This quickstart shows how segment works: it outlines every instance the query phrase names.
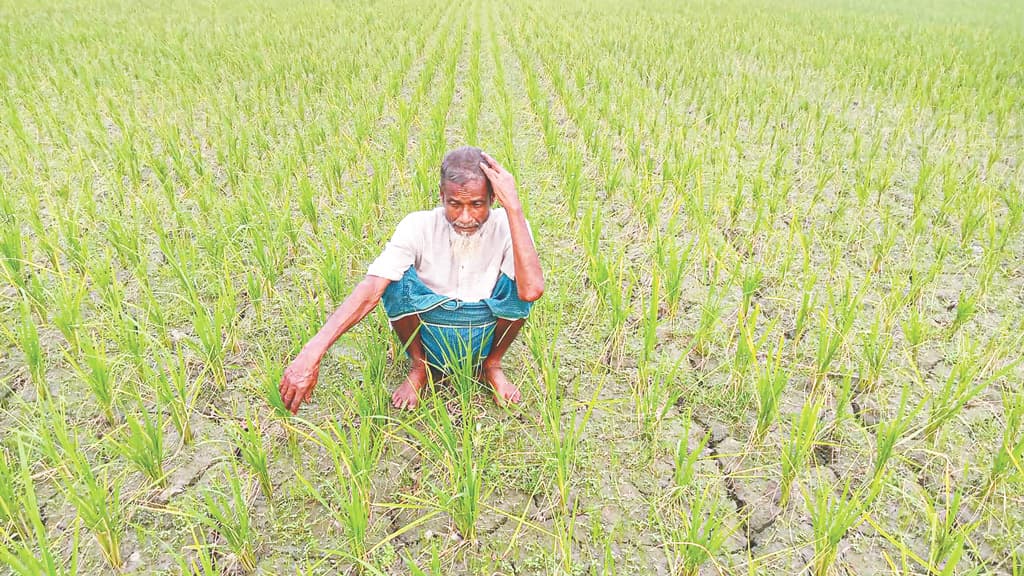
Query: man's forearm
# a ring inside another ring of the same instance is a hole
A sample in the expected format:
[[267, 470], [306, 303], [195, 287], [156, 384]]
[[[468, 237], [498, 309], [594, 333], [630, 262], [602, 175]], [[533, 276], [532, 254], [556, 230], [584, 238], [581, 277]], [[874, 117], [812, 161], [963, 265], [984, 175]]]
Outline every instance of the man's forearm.
[[533, 301], [539, 299], [544, 290], [544, 279], [537, 252], [530, 234], [521, 208], [510, 209], [506, 207], [513, 248], [516, 282], [520, 298], [527, 301]]
[[388, 281], [381, 278], [367, 277], [356, 286], [352, 292], [330, 316], [323, 327], [317, 333], [302, 349], [300, 356], [310, 359], [318, 363], [337, 339], [371, 312], [377, 305]]

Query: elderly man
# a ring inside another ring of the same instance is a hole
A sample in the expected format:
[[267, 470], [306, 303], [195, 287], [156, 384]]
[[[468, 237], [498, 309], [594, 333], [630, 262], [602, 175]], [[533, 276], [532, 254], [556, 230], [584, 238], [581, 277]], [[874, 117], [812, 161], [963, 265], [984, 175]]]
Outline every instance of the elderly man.
[[[343, 334], [360, 321], [383, 299], [385, 310], [410, 359], [412, 367], [404, 381], [391, 395], [394, 408], [414, 409], [432, 370], [448, 371], [467, 361], [479, 366], [479, 374], [493, 389], [496, 403], [519, 402], [520, 392], [502, 373], [502, 358], [524, 323], [532, 305], [543, 293], [544, 282], [539, 260], [511, 173], [478, 148], [464, 147], [449, 152], [441, 163], [440, 206], [430, 211], [413, 212], [404, 218], [378, 258], [370, 265], [367, 274], [286, 369], [279, 388], [283, 402], [294, 413], [310, 397], [317, 382], [320, 361], [330, 346]], [[504, 208], [490, 208], [496, 198]]]

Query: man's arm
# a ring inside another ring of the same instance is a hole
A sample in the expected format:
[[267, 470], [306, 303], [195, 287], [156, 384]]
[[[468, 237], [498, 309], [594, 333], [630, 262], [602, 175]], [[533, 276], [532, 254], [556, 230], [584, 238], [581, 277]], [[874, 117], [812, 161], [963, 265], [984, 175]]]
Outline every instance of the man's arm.
[[529, 232], [515, 185], [514, 177], [491, 157], [484, 152], [485, 163], [481, 163], [481, 167], [491, 182], [495, 194], [505, 209], [507, 215], [513, 249], [516, 285], [519, 298], [529, 302], [535, 301], [542, 296], [544, 289], [544, 279], [537, 252]]
[[306, 345], [285, 370], [279, 388], [282, 400], [287, 408], [295, 415], [301, 404], [309, 399], [317, 382], [321, 359], [333, 343], [343, 334], [360, 321], [376, 307], [389, 283], [389, 279], [371, 275], [367, 275], [328, 319], [326, 323]]

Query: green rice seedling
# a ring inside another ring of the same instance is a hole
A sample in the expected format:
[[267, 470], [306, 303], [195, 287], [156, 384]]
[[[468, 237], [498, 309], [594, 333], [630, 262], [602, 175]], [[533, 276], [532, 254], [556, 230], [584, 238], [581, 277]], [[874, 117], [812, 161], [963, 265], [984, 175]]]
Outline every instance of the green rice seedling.
[[884, 308], [876, 317], [869, 331], [861, 337], [863, 366], [858, 384], [859, 388], [864, 391], [870, 391], [874, 390], [889, 358], [889, 354], [893, 344], [893, 339], [887, 328], [886, 323], [882, 317]]
[[130, 313], [126, 312], [115, 317], [113, 330], [116, 344], [119, 350], [126, 354], [131, 365], [134, 369], [137, 378], [128, 381], [132, 383], [145, 379], [148, 370], [147, 357], [148, 348], [152, 337], [140, 320]]
[[596, 263], [603, 261], [600, 239], [603, 226], [601, 208], [599, 204], [588, 204], [583, 214], [581, 223], [579, 228], [579, 232], [586, 256], [591, 269], [591, 281], [596, 286], [601, 284], [601, 279], [595, 279], [592, 271]]
[[710, 351], [710, 343], [715, 327], [719, 320], [723, 311], [723, 305], [721, 295], [717, 288], [713, 285], [708, 288], [707, 297], [701, 307], [701, 312], [697, 328], [692, 340], [691, 350], [702, 356], [706, 356]]
[[139, 270], [143, 262], [142, 257], [144, 253], [141, 233], [136, 227], [133, 217], [126, 218], [121, 215], [104, 219], [104, 235], [115, 251], [123, 266], [128, 269]]
[[978, 302], [982, 294], [981, 290], [976, 290], [968, 294], [966, 290], [962, 290], [958, 296], [958, 300], [956, 305], [954, 318], [950, 328], [950, 334], [956, 334], [960, 329], [974, 314], [976, 310]]
[[81, 350], [84, 357], [84, 367], [72, 357], [68, 356], [70, 362], [81, 379], [85, 382], [99, 406], [101, 414], [110, 426], [116, 422], [115, 407], [117, 391], [114, 379], [114, 366], [108, 359], [105, 348], [102, 342], [97, 342], [94, 336], [90, 335], [81, 338]]
[[[826, 376], [841, 346], [844, 342], [856, 318], [860, 303], [860, 296], [853, 293], [849, 276], [845, 281], [843, 291], [838, 300], [834, 300], [832, 290], [828, 287], [828, 303], [820, 314], [819, 329], [819, 339], [815, 364], [816, 369], [812, 381], [812, 390], [816, 390], [818, 386]], [[830, 310], [835, 310], [837, 314], [835, 323], [830, 322]]]
[[[690, 262], [693, 250], [696, 245], [696, 241], [681, 246], [677, 241], [667, 239], [658, 241], [658, 261], [664, 286], [665, 301], [670, 312], [675, 313], [678, 309], [681, 298], [683, 282], [687, 268]], [[658, 235], [659, 240], [662, 235]]]
[[244, 424], [235, 423], [232, 427], [232, 435], [234, 439], [235, 449], [245, 463], [256, 477], [263, 493], [268, 502], [271, 501], [273, 491], [269, 471], [269, 457], [263, 442], [262, 433], [257, 411], [247, 410]]
[[927, 340], [930, 332], [926, 319], [922, 317], [921, 311], [919, 305], [911, 305], [907, 318], [902, 325], [902, 330], [907, 342], [911, 348], [916, 350], [923, 342]]
[[336, 420], [325, 427], [312, 426], [313, 440], [324, 448], [333, 465], [334, 481], [329, 484], [329, 494], [325, 496], [300, 475], [300, 479], [335, 517], [339, 524], [346, 528], [349, 548], [357, 559], [363, 560], [366, 556], [366, 539], [370, 523], [372, 478], [383, 448], [383, 444], [374, 424], [368, 418], [350, 426]]
[[851, 479], [847, 478], [838, 494], [834, 492], [834, 487], [825, 482], [819, 482], [814, 491], [813, 498], [810, 494], [805, 498], [813, 529], [815, 554], [812, 561], [812, 573], [816, 576], [828, 576], [838, 553], [838, 546], [848, 531], [859, 524], [877, 493], [871, 492], [864, 494], [850, 488]]
[[929, 410], [927, 420], [922, 431], [925, 439], [932, 442], [936, 440], [936, 435], [949, 421], [957, 416], [965, 405], [1000, 377], [1012, 371], [1020, 359], [992, 373], [986, 378], [980, 377], [987, 366], [982, 363], [983, 359], [977, 349], [977, 344], [963, 339], [959, 347], [957, 360], [939, 390], [930, 395], [928, 399]]
[[[365, 338], [361, 339], [359, 347], [362, 358], [362, 385], [358, 387], [354, 395], [356, 403], [356, 410], [361, 420], [361, 425], [371, 427], [377, 437], [381, 434], [384, 421], [389, 409], [390, 395], [385, 387], [387, 366], [387, 352], [388, 348], [386, 332], [382, 330], [370, 331]], [[405, 351], [403, 343], [402, 350], [395, 355], [401, 356]]]
[[763, 367], [758, 372], [755, 383], [758, 403], [758, 411], [753, 440], [757, 443], [761, 442], [770, 427], [775, 421], [778, 415], [780, 399], [789, 379], [789, 374], [781, 365], [783, 343], [781, 339], [776, 346], [774, 354], [769, 354]]
[[609, 276], [608, 281], [604, 283], [605, 299], [609, 306], [612, 332], [618, 334], [624, 327], [631, 310], [632, 296], [635, 285], [635, 280], [625, 261], [625, 253], [621, 253], [617, 264]]
[[963, 494], [960, 490], [951, 486], [947, 475], [945, 494], [945, 508], [941, 512], [937, 509], [936, 500], [925, 488], [920, 490], [924, 506], [923, 510], [928, 521], [928, 565], [931, 573], [951, 576], [956, 573], [956, 568], [963, 554], [970, 535], [982, 522], [981, 518], [972, 522], [962, 523], [960, 512]]
[[262, 398], [271, 409], [275, 417], [281, 420], [288, 420], [292, 415], [281, 398], [279, 387], [283, 376], [284, 366], [282, 360], [260, 346], [259, 350], [258, 391]]
[[851, 374], [848, 373], [843, 376], [838, 388], [835, 392], [835, 415], [833, 428], [838, 429], [841, 425], [851, 414], [852, 401], [854, 397], [853, 378]]
[[664, 537], [668, 540], [667, 545], [670, 555], [673, 573], [683, 576], [696, 576], [704, 565], [718, 554], [729, 533], [724, 522], [724, 514], [719, 508], [718, 502], [706, 491], [697, 491], [688, 503], [689, 510], [681, 515], [682, 524], [679, 528], [668, 530]]
[[[247, 228], [252, 244], [251, 254], [255, 260], [261, 276], [263, 288], [263, 293], [272, 294], [274, 285], [280, 275], [284, 265], [288, 243], [284, 241], [286, 236], [284, 226], [290, 224], [290, 218], [282, 218], [271, 221], [265, 218], [260, 218]], [[222, 291], [221, 296], [226, 296], [230, 299], [234, 298], [230, 292]], [[231, 277], [226, 275], [222, 280], [222, 287], [226, 286], [225, 280]], [[268, 213], [270, 208], [264, 208]], [[228, 310], [233, 313], [234, 309]]]
[[65, 256], [71, 263], [75, 270], [80, 271], [88, 270], [89, 255], [87, 246], [83, 240], [88, 237], [81, 230], [80, 223], [83, 219], [74, 208], [65, 208], [58, 216], [58, 227], [61, 233], [63, 251]]
[[124, 506], [121, 497], [122, 477], [110, 475], [105, 469], [99, 476], [81, 451], [76, 431], [67, 429], [62, 412], [52, 414], [52, 423], [57, 425], [44, 434], [44, 452], [49, 455], [52, 464], [56, 458], [61, 472], [58, 487], [71, 504], [86, 527], [93, 535], [108, 565], [115, 569], [121, 567], [124, 561], [121, 551], [121, 542], [125, 532]]
[[325, 242], [322, 248], [318, 264], [318, 271], [332, 302], [340, 302], [344, 299], [347, 282], [344, 273], [344, 261], [341, 251], [340, 242]]
[[137, 469], [148, 477], [152, 482], [161, 487], [166, 486], [167, 478], [163, 468], [163, 461], [165, 457], [165, 451], [163, 431], [160, 418], [149, 413], [143, 404], [141, 398], [135, 398], [141, 417], [130, 411], [126, 411], [125, 418], [127, 433], [123, 437], [111, 439], [111, 443], [114, 450], [132, 463]]
[[756, 357], [757, 353], [774, 326], [774, 320], [769, 326], [760, 340], [755, 339], [755, 333], [757, 321], [761, 311], [758, 305], [748, 316], [741, 310], [737, 319], [737, 339], [736, 350], [733, 362], [734, 376], [739, 377], [745, 375], [749, 367]]
[[894, 418], [880, 421], [876, 427], [875, 433], [876, 437], [875, 454], [873, 464], [872, 481], [879, 482], [883, 477], [886, 465], [892, 456], [894, 448], [908, 430], [921, 405], [916, 408], [909, 413], [906, 412], [909, 391], [908, 387], [904, 386], [901, 393], [899, 408]]
[[743, 273], [741, 281], [742, 297], [741, 316], [746, 317], [750, 310], [750, 305], [753, 297], [759, 288], [763, 280], [764, 276], [763, 269], [756, 264], [751, 262]]
[[152, 372], [151, 380], [158, 403], [168, 411], [172, 423], [179, 435], [183, 445], [190, 445], [195, 438], [191, 424], [191, 416], [204, 381], [204, 377], [201, 373], [190, 386], [189, 375], [183, 352], [180, 348], [174, 352], [161, 352], [158, 368]]
[[781, 457], [780, 506], [785, 507], [789, 500], [792, 484], [796, 477], [804, 468], [817, 441], [819, 420], [819, 415], [824, 403], [823, 399], [812, 396], [806, 400], [799, 414], [793, 416], [789, 437], [783, 448]]
[[194, 512], [194, 519], [221, 535], [224, 539], [227, 547], [235, 556], [241, 568], [247, 573], [255, 571], [257, 564], [257, 532], [242, 487], [241, 476], [233, 465], [230, 470], [224, 472], [228, 493], [217, 487], [206, 488], [202, 493], [201, 510]]
[[898, 238], [900, 229], [896, 222], [896, 218], [890, 217], [888, 213], [884, 213], [882, 218], [883, 222], [883, 226], [881, 232], [876, 234], [876, 241], [872, 248], [872, 260], [871, 269], [872, 273], [879, 273], [881, 265], [891, 252]]
[[171, 342], [170, 333], [168, 329], [168, 309], [154, 290], [144, 272], [139, 272], [142, 279], [138, 282], [140, 307], [145, 313], [145, 318], [147, 322], [147, 328], [151, 339], [166, 345]]
[[801, 301], [800, 306], [797, 312], [795, 323], [793, 330], [793, 339], [796, 343], [800, 341], [807, 328], [807, 323], [815, 304], [816, 296], [814, 288], [817, 279], [816, 275], [812, 273], [805, 276], [801, 294]]
[[185, 341], [204, 359], [216, 382], [221, 387], [226, 386], [224, 367], [225, 357], [231, 346], [230, 339], [231, 327], [235, 314], [235, 301], [236, 293], [228, 279], [220, 281], [218, 298], [212, 307], [208, 307], [200, 300], [197, 292], [189, 291], [186, 295], [192, 311], [192, 323], [196, 338]]
[[109, 249], [103, 255], [90, 261], [87, 269], [88, 275], [92, 280], [94, 288], [99, 294], [108, 311], [112, 317], [119, 317], [126, 314], [125, 305], [126, 301], [123, 284], [118, 277], [118, 266]]
[[[558, 332], [562, 323], [562, 310], [554, 314], [540, 317], [528, 326], [526, 340], [537, 366], [539, 379], [543, 385], [543, 404], [541, 409], [550, 452], [549, 458], [554, 462], [556, 473], [555, 479], [564, 517], [569, 514], [570, 498], [569, 494], [577, 464], [579, 443], [596, 403], [597, 393], [593, 396], [581, 418], [577, 419], [574, 414], [567, 423], [563, 417], [566, 398], [560, 378], [560, 359], [557, 349], [550, 344], [558, 340]], [[595, 386], [599, 391], [603, 386]]]
[[305, 288], [298, 302], [285, 304], [284, 318], [289, 332], [287, 356], [293, 358], [299, 353], [304, 345], [316, 334], [323, 322], [325, 316], [322, 303], [311, 288]]
[[24, 361], [28, 368], [30, 378], [36, 389], [37, 397], [44, 399], [50, 397], [45, 376], [45, 359], [38, 332], [31, 308], [27, 300], [22, 300], [20, 307], [20, 320], [15, 333], [6, 326], [0, 326], [4, 331], [12, 345], [20, 349], [24, 357]]
[[477, 521], [479, 517], [483, 470], [488, 466], [489, 454], [486, 446], [476, 447], [474, 441], [472, 404], [470, 400], [471, 386], [475, 386], [472, 367], [468, 361], [454, 363], [449, 377], [458, 395], [461, 414], [457, 421], [453, 419], [440, 395], [434, 394], [424, 418], [425, 426], [434, 433], [428, 434], [403, 422], [399, 423], [403, 430], [412, 437], [433, 461], [437, 462], [444, 473], [447, 486], [435, 487], [440, 508], [449, 514], [459, 535], [466, 540], [475, 542]]
[[659, 320], [659, 298], [660, 276], [656, 269], [652, 278], [651, 292], [645, 307], [645, 313], [641, 325], [643, 339], [638, 368], [641, 382], [645, 381], [654, 360], [654, 354], [657, 343], [657, 331]]
[[1004, 392], [1002, 397], [1004, 422], [1001, 441], [993, 456], [985, 492], [989, 493], [996, 488], [998, 484], [1015, 473], [1020, 477], [1024, 477], [1024, 436], [1021, 432], [1024, 427], [1024, 394], [1017, 392]]
[[[20, 493], [11, 504], [17, 507], [17, 517], [2, 518], [6, 510], [0, 510], [0, 527], [4, 521], [14, 523], [18, 537], [0, 537], [0, 562], [18, 576], [37, 576], [43, 574], [50, 576], [73, 576], [78, 574], [79, 538], [79, 524], [75, 522], [69, 552], [51, 541], [41, 515], [39, 503], [31, 473], [31, 465], [28, 447], [18, 439], [17, 443], [19, 456], [17, 470], [11, 470], [4, 454], [0, 452], [0, 466], [7, 466], [6, 470], [0, 469], [0, 497], [0, 506], [6, 506], [8, 502], [1, 500], [7, 496], [8, 482], [16, 483]], [[60, 558], [66, 554], [70, 556], [68, 564], [61, 563]], [[9, 478], [1, 476], [5, 473], [10, 473]]]
[[319, 208], [317, 205], [317, 200], [313, 186], [308, 177], [304, 175], [300, 175], [297, 182], [298, 194], [298, 205], [300, 211], [310, 225], [314, 236], [319, 236]]
[[974, 196], [969, 195], [972, 199], [969, 204], [962, 213], [962, 219], [960, 225], [960, 245], [961, 249], [965, 249], [974, 238], [978, 231], [983, 225], [988, 209], [984, 202], [973, 201]]
[[18, 222], [10, 195], [5, 191], [0, 197], [0, 257], [0, 261], [7, 280], [10, 284], [24, 291], [25, 290], [24, 257], [24, 249], [20, 223]]
[[50, 316], [52, 322], [60, 331], [70, 346], [73, 352], [77, 352], [79, 347], [78, 331], [83, 321], [81, 308], [83, 300], [87, 292], [85, 282], [80, 278], [76, 281], [62, 277], [59, 290], [55, 290], [50, 297], [53, 306]]
[[676, 385], [679, 361], [670, 368], [658, 367], [649, 377], [634, 388], [634, 401], [637, 407], [639, 431], [651, 452], [649, 456], [653, 457], [655, 448], [658, 444], [659, 435], [662, 423], [683, 392], [681, 387]]
[[582, 190], [584, 180], [583, 171], [583, 161], [580, 152], [574, 148], [570, 148], [565, 151], [563, 162], [563, 180], [565, 188], [565, 196], [570, 217], [575, 220], [578, 216], [580, 194]]
[[437, 417], [439, 435], [451, 460], [454, 484], [452, 497], [449, 502], [451, 515], [458, 531], [466, 540], [476, 541], [476, 525], [481, 509], [483, 471], [489, 464], [489, 446], [474, 441], [474, 411], [471, 399], [472, 390], [476, 387], [475, 368], [467, 354], [459, 354], [450, 376], [453, 386], [459, 397], [461, 414], [459, 423], [454, 423], [438, 395], [434, 395], [435, 405], [431, 414]]
[[13, 462], [9, 456], [7, 450], [0, 446], [0, 535], [11, 533], [11, 528], [21, 539], [26, 540], [31, 537], [31, 525], [30, 518], [26, 515], [29, 511], [22, 508], [24, 497], [26, 499], [23, 470], [16, 466], [21, 462]]
[[692, 484], [696, 470], [696, 463], [711, 440], [711, 432], [707, 431], [694, 450], [690, 451], [688, 447], [688, 442], [692, 421], [691, 413], [687, 413], [683, 420], [683, 431], [675, 452], [675, 464], [673, 476], [676, 493], [680, 496]]

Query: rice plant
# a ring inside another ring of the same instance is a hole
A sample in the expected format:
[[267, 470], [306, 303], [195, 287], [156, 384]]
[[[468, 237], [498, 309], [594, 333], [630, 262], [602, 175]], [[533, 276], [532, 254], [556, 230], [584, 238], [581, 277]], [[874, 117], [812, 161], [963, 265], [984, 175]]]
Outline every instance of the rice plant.
[[923, 510], [928, 522], [928, 566], [932, 572], [944, 575], [955, 575], [958, 564], [968, 545], [971, 533], [982, 524], [982, 518], [966, 523], [961, 520], [961, 510], [963, 494], [959, 489], [951, 487], [947, 476], [945, 484], [947, 488], [941, 496], [945, 502], [945, 508], [939, 511], [936, 499], [925, 490], [921, 490]]
[[270, 501], [274, 493], [269, 474], [269, 456], [262, 437], [262, 431], [257, 413], [248, 410], [244, 424], [234, 424], [232, 433], [236, 451], [240, 454], [243, 461], [255, 475], [266, 499]]
[[782, 450], [780, 463], [781, 467], [781, 478], [779, 487], [780, 505], [784, 508], [788, 502], [793, 482], [804, 468], [816, 443], [819, 430], [819, 415], [824, 404], [823, 398], [809, 397], [804, 403], [800, 413], [793, 415], [788, 439]]
[[121, 547], [121, 543], [125, 533], [124, 504], [121, 497], [123, 478], [116, 476], [112, 477], [108, 470], [96, 475], [89, 463], [82, 455], [67, 455], [70, 468], [69, 472], [61, 479], [60, 488], [67, 500], [72, 504], [83, 523], [92, 533], [107, 564], [116, 569], [124, 564]]
[[126, 433], [110, 441], [115, 451], [125, 458], [157, 485], [162, 487], [167, 485], [167, 477], [164, 471], [163, 463], [166, 456], [162, 424], [162, 420], [159, 416], [151, 414], [143, 404], [141, 398], [137, 398], [136, 405], [139, 415], [128, 409], [125, 414]]
[[150, 379], [159, 405], [169, 412], [170, 419], [184, 445], [188, 445], [195, 441], [191, 418], [196, 406], [196, 402], [204, 382], [203, 375], [198, 376], [190, 385], [188, 368], [182, 350], [177, 350], [172, 353], [164, 353], [161, 357], [158, 367], [153, 371]]
[[[812, 389], [816, 389], [826, 376], [841, 346], [846, 340], [856, 318], [860, 303], [860, 296], [853, 292], [851, 279], [847, 278], [844, 283], [843, 290], [836, 299], [831, 287], [827, 288], [828, 302], [819, 315], [818, 334], [819, 338], [815, 363], [816, 368], [812, 380]], [[832, 314], [835, 313], [834, 320]]]
[[981, 377], [986, 367], [978, 350], [978, 345], [967, 340], [962, 340], [959, 352], [959, 357], [938, 390], [930, 395], [928, 402], [929, 407], [926, 421], [922, 431], [925, 438], [930, 441], [934, 441], [938, 432], [953, 418], [957, 416], [965, 405], [990, 385], [1000, 374], [1007, 371], [1006, 367], [986, 378]]
[[[0, 496], [0, 506], [5, 507], [0, 512], [7, 518], [0, 518], [0, 522], [14, 524], [17, 537], [12, 539], [5, 533], [1, 533], [4, 537], [0, 539], [0, 561], [18, 576], [36, 576], [42, 574], [58, 576], [71, 576], [78, 574], [79, 540], [79, 528], [77, 522], [74, 527], [69, 551], [58, 548], [58, 544], [51, 540], [40, 512], [39, 500], [31, 473], [31, 465], [28, 447], [20, 439], [17, 443], [19, 457], [15, 469], [11, 468], [6, 456], [0, 452], [0, 475], [1, 489], [5, 491]], [[18, 506], [17, 517], [8, 514], [7, 507], [10, 503]], [[5, 498], [16, 495], [7, 491], [16, 486], [19, 492], [9, 503]], [[70, 557], [66, 564], [61, 560], [66, 554]]]
[[1024, 477], [1024, 436], [1022, 432], [1024, 421], [1024, 395], [1018, 392], [1004, 392], [1002, 400], [1004, 411], [1004, 420], [1001, 441], [992, 458], [992, 462], [988, 476], [986, 492], [990, 492], [1002, 481], [1011, 476]]
[[103, 343], [96, 341], [94, 335], [81, 338], [81, 351], [84, 358], [84, 366], [80, 365], [74, 358], [69, 356], [69, 360], [79, 375], [80, 379], [86, 383], [93, 396], [100, 408], [100, 412], [108, 424], [112, 425], [116, 422], [115, 409], [117, 397], [117, 390], [114, 380], [115, 376], [113, 363], [108, 359]]
[[35, 388], [37, 397], [43, 399], [49, 398], [49, 388], [46, 380], [45, 369], [45, 358], [36, 323], [33, 317], [31, 307], [27, 301], [23, 300], [20, 306], [20, 321], [15, 331], [11, 331], [7, 326], [3, 326], [4, 331], [13, 345], [17, 346], [23, 355], [25, 364], [27, 365], [30, 379]]
[[909, 395], [909, 387], [904, 387], [901, 393], [899, 407], [895, 417], [878, 422], [875, 432], [875, 455], [873, 463], [872, 480], [878, 483], [883, 477], [886, 466], [892, 455], [896, 445], [909, 429], [921, 405], [914, 409], [910, 413], [906, 412]]
[[711, 432], [707, 430], [695, 449], [690, 450], [688, 444], [689, 437], [692, 424], [692, 416], [688, 413], [683, 420], [683, 430], [677, 445], [674, 458], [674, 465], [673, 475], [674, 485], [677, 494], [681, 495], [687, 488], [691, 486], [695, 477], [697, 463], [711, 440]]
[[706, 491], [699, 491], [689, 500], [687, 512], [680, 514], [681, 526], [667, 531], [662, 537], [668, 540], [666, 546], [669, 551], [673, 573], [685, 576], [696, 576], [704, 565], [715, 558], [729, 534], [717, 500]]
[[257, 564], [258, 538], [252, 516], [242, 486], [241, 476], [234, 467], [223, 474], [227, 492], [221, 487], [213, 486], [202, 491], [199, 504], [200, 508], [192, 513], [195, 520], [222, 536], [228, 549], [235, 557], [241, 569], [248, 573], [255, 571]]
[[893, 344], [893, 338], [888, 332], [887, 322], [882, 318], [883, 310], [876, 317], [868, 332], [862, 336], [862, 355], [864, 367], [861, 372], [861, 376], [858, 385], [860, 389], [867, 391], [873, 390], [882, 374], [889, 357]]
[[25, 463], [13, 460], [4, 447], [0, 445], [0, 535], [16, 534], [21, 538], [26, 540], [30, 538], [31, 528], [30, 519], [26, 516], [26, 512], [32, 512], [23, 508], [23, 500], [26, 496], [25, 491], [33, 488], [25, 484], [25, 471], [17, 465]]
[[34, 445], [49, 465], [55, 469], [57, 487], [75, 510], [79, 519], [93, 535], [107, 564], [113, 568], [119, 568], [124, 562], [121, 546], [126, 527], [121, 490], [124, 480], [123, 476], [113, 475], [108, 468], [95, 469], [89, 459], [82, 444], [77, 428], [69, 425], [65, 406], [60, 403], [44, 403], [41, 407], [36, 428], [31, 434]]
[[313, 427], [313, 439], [325, 449], [332, 462], [334, 478], [330, 484], [326, 495], [312, 487], [309, 481], [300, 475], [300, 479], [335, 516], [340, 524], [345, 527], [350, 550], [356, 559], [364, 560], [367, 549], [366, 540], [371, 518], [371, 480], [383, 447], [373, 425], [368, 422], [355, 426], [335, 422], [325, 428]]
[[783, 346], [781, 340], [776, 346], [774, 354], [769, 355], [763, 367], [758, 371], [755, 383], [758, 406], [757, 418], [753, 438], [754, 442], [760, 442], [778, 416], [779, 406], [781, 398], [789, 379], [787, 371], [781, 366], [781, 362]]
[[830, 574], [838, 552], [840, 543], [849, 531], [860, 523], [868, 507], [878, 493], [872, 490], [867, 492], [850, 489], [851, 479], [847, 478], [836, 493], [836, 488], [823, 481], [818, 483], [812, 495], [808, 494], [806, 500], [813, 530], [815, 553], [812, 562], [812, 573], [816, 576], [826, 576]]

